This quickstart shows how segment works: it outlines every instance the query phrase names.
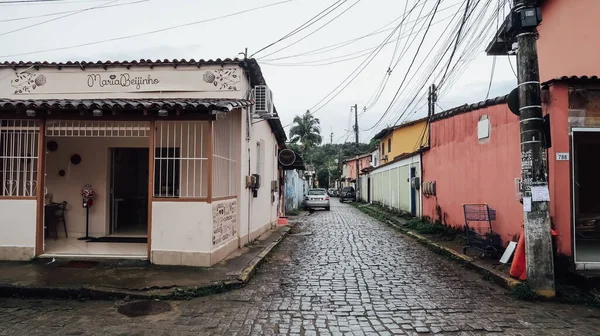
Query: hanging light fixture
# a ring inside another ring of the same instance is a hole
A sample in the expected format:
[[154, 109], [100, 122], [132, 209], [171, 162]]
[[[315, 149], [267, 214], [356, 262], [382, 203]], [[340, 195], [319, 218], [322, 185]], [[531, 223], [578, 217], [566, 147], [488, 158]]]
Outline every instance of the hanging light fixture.
[[101, 117], [103, 114], [101, 110], [99, 109], [94, 109], [92, 112], [94, 117]]
[[26, 111], [26, 115], [30, 117], [34, 117], [36, 115], [36, 111], [31, 109], [27, 109]]
[[168, 115], [168, 111], [165, 109], [159, 109], [158, 111], [158, 115], [162, 117], [166, 117]]

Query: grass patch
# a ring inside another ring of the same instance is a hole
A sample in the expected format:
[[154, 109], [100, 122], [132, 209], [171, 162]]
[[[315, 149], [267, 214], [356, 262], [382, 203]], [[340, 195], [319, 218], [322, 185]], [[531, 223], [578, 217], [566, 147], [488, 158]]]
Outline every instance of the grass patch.
[[578, 304], [600, 308], [600, 291], [593, 289], [589, 291], [579, 287], [562, 283], [556, 284], [556, 296], [557, 300], [565, 303], [574, 304]]
[[527, 301], [532, 301], [537, 299], [538, 297], [537, 295], [526, 282], [522, 282], [513, 287], [512, 292], [512, 296], [517, 299]]
[[298, 209], [292, 209], [294, 210], [286, 211], [286, 215], [289, 216], [297, 216], [302, 212]]

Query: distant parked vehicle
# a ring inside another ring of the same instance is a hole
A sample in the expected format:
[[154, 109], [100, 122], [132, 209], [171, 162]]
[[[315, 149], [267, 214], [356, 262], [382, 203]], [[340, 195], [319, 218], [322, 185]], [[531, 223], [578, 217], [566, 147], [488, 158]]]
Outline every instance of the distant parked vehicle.
[[355, 189], [352, 187], [346, 187], [342, 188], [339, 198], [341, 203], [348, 201], [355, 202], [356, 200], [356, 196]]
[[327, 193], [326, 189], [309, 189], [305, 197], [304, 202], [304, 207], [306, 210], [310, 210], [318, 208], [322, 208], [328, 211], [330, 210], [330, 197]]
[[334, 188], [329, 188], [327, 192], [330, 197], [336, 197], [337, 195], [337, 190]]

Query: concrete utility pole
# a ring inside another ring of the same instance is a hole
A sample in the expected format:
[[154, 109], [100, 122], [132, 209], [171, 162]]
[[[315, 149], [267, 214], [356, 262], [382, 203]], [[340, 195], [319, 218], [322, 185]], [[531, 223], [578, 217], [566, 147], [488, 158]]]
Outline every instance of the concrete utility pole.
[[[355, 119], [355, 141], [357, 150], [358, 152], [359, 144], [359, 137], [358, 116], [358, 111], [357, 104], [354, 105]], [[356, 193], [358, 193], [359, 185], [359, 165], [358, 154], [357, 152], [355, 168], [356, 166], [356, 183], [355, 181], [356, 187]]]
[[540, 84], [536, 41], [537, 37], [537, 27], [541, 21], [541, 13], [535, 0], [515, 0], [513, 10], [513, 22], [517, 23], [516, 34], [518, 49], [517, 53], [521, 149], [524, 216], [527, 280], [532, 289], [541, 296], [550, 297], [555, 296], [553, 254], [549, 208], [549, 198], [545, 152], [543, 144], [543, 116], [541, 102], [541, 88]]

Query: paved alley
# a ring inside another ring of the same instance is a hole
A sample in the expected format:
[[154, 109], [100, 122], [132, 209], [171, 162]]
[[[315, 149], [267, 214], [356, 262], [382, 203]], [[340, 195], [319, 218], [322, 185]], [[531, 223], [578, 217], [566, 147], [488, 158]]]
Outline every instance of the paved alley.
[[512, 299], [506, 291], [452, 262], [444, 259], [348, 205], [339, 204], [334, 198], [331, 212], [319, 211], [307, 217], [301, 227], [301, 233], [288, 236], [260, 269], [256, 277], [243, 289], [223, 294], [186, 301], [171, 302], [172, 310], [158, 315], [132, 318], [119, 314], [116, 307], [122, 303], [90, 301], [86, 302], [69, 302], [65, 301], [0, 299], [0, 335], [308, 335], [409, 335], [435, 333], [450, 335], [471, 335], [486, 334], [511, 335], [600, 335], [600, 311], [583, 307], [544, 303], [529, 303]]

